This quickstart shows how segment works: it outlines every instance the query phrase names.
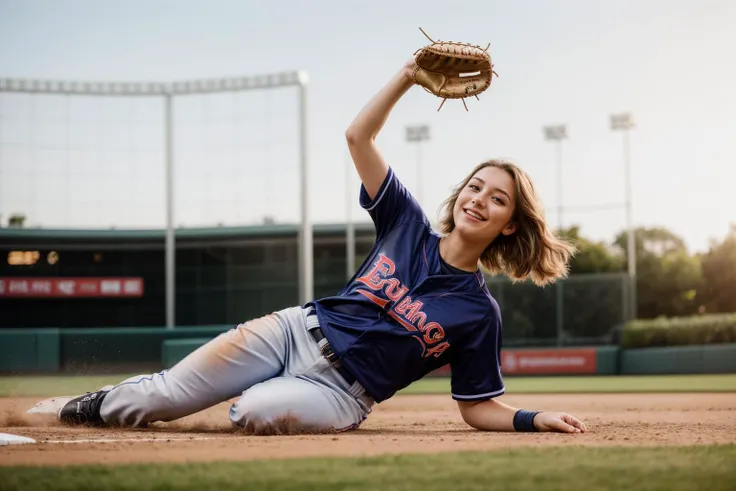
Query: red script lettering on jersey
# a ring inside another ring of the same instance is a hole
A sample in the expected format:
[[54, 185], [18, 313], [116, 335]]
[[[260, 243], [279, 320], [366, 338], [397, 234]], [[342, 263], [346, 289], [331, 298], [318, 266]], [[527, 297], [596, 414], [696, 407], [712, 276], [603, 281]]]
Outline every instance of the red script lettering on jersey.
[[[418, 340], [423, 348], [423, 357], [438, 356], [451, 346], [445, 340], [445, 331], [438, 322], [427, 322], [427, 315], [422, 311], [423, 303], [419, 300], [414, 301], [407, 293], [409, 289], [396, 278], [391, 277], [396, 271], [395, 262], [382, 253], [372, 269], [356, 280], [368, 287], [371, 291], [360, 288], [357, 291], [385, 310], [392, 318], [409, 331], [418, 333], [414, 338]], [[394, 302], [390, 310], [386, 308], [390, 301]], [[373, 292], [384, 294], [380, 296]]]

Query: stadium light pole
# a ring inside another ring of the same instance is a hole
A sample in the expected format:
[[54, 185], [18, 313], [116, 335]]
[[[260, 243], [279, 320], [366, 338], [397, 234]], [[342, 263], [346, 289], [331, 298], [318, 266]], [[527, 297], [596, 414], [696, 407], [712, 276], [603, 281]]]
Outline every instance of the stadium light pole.
[[625, 201], [626, 217], [627, 239], [627, 253], [628, 273], [630, 285], [629, 310], [629, 319], [635, 319], [637, 315], [636, 259], [636, 252], [635, 233], [633, 225], [633, 212], [631, 172], [630, 139], [630, 130], [635, 127], [633, 116], [629, 113], [618, 113], [610, 116], [610, 123], [612, 131], [619, 131], [623, 132], [623, 147], [625, 171]]
[[[563, 225], [563, 190], [562, 167], [562, 141], [568, 137], [566, 125], [558, 124], [556, 125], [550, 125], [543, 128], [545, 139], [549, 141], [555, 141], [557, 149], [557, 186], [558, 218], [558, 227], [561, 232]], [[556, 296], [556, 315], [557, 337], [557, 346], [560, 347], [564, 344], [563, 338], [564, 316], [564, 289], [562, 281], [558, 281], [555, 288]]]
[[414, 125], [406, 127], [406, 140], [410, 143], [416, 143], [416, 173], [417, 185], [416, 198], [421, 206], [423, 202], [423, 190], [421, 170], [422, 162], [422, 154], [421, 150], [422, 142], [430, 140], [430, 130], [428, 125]]
[[558, 224], [559, 229], [562, 230], [563, 224], [563, 202], [562, 155], [562, 141], [568, 138], [567, 129], [566, 125], [550, 125], [543, 128], [546, 140], [552, 141], [556, 141], [557, 159], [557, 180]]

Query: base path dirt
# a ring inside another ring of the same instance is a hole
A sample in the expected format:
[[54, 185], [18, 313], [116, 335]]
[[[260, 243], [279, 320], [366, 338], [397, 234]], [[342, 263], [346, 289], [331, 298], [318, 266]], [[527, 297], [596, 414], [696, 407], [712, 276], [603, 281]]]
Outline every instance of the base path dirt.
[[118, 429], [63, 426], [45, 416], [32, 416], [24, 413], [41, 398], [0, 398], [0, 433], [10, 433], [34, 438], [38, 444], [0, 446], [0, 465], [65, 465], [99, 463], [105, 464], [267, 459], [324, 456], [359, 456], [385, 454], [442, 452], [466, 450], [488, 450], [535, 446], [680, 445], [736, 443], [736, 393], [701, 394], [506, 395], [499, 399], [515, 407], [551, 409], [570, 412], [584, 421], [589, 429], [586, 434], [490, 433], [473, 430], [462, 421], [455, 402], [448, 396], [400, 395], [377, 406], [359, 429], [341, 434], [255, 436], [234, 432], [227, 417], [229, 404], [225, 403], [171, 423], [156, 423], [145, 429]]

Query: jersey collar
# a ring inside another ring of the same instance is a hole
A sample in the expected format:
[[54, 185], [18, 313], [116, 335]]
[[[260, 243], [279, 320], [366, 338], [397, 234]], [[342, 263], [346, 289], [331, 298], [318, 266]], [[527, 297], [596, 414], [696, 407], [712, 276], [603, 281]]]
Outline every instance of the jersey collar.
[[473, 290], [485, 286], [485, 279], [480, 269], [473, 274], [460, 274], [446, 275], [441, 272], [439, 257], [439, 244], [441, 237], [436, 233], [433, 230], [427, 237], [422, 246], [423, 252], [423, 261], [425, 280], [430, 282], [441, 281], [441, 285], [451, 291], [466, 290]]

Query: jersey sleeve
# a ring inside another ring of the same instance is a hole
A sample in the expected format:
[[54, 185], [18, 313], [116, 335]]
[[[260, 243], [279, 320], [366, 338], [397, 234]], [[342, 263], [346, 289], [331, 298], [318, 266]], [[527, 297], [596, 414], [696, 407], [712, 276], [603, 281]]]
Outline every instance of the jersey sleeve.
[[502, 395], [505, 391], [500, 364], [501, 356], [501, 323], [500, 316], [495, 316], [488, 320], [484, 321], [484, 324], [468, 345], [454, 352], [450, 362], [452, 398], [459, 401], [477, 402], [487, 400]]
[[361, 206], [368, 212], [376, 227], [376, 240], [380, 240], [399, 223], [411, 221], [421, 221], [428, 222], [419, 204], [399, 180], [391, 167], [388, 172], [375, 197], [371, 200], [364, 186], [361, 184], [359, 201]]

